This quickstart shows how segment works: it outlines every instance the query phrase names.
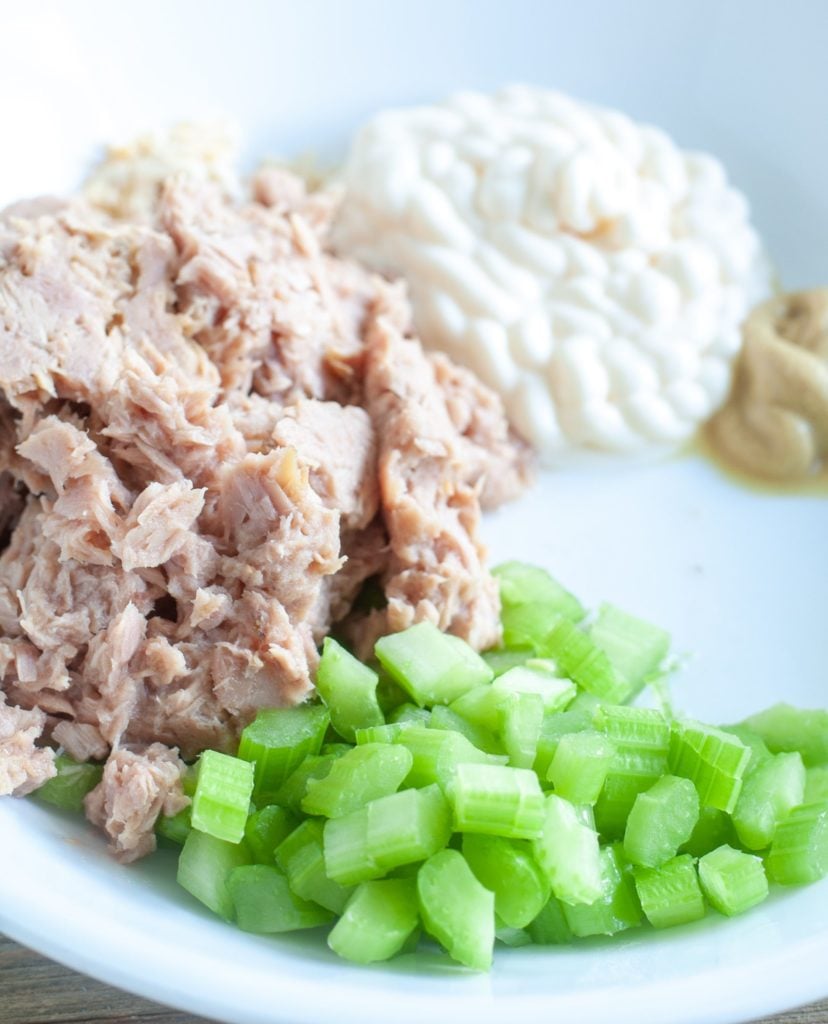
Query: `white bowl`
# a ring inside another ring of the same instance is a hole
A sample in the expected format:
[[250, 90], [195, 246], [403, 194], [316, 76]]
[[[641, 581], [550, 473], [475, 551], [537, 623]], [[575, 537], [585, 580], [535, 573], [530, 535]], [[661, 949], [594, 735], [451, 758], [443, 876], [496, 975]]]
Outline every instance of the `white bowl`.
[[[821, 51], [828, 32], [828, 6], [817, 3], [599, 3], [390, 2], [218, 3], [31, 4], [5, 7], [0, 49], [3, 139], [0, 203], [26, 193], [71, 188], [101, 143], [170, 121], [222, 111], [238, 118], [247, 133], [250, 156], [308, 148], [334, 153], [360, 118], [382, 104], [434, 99], [455, 88], [523, 80], [555, 86], [658, 123], [689, 146], [710, 148], [724, 159], [737, 183], [748, 193], [782, 280], [789, 288], [825, 282], [824, 238], [828, 237], [828, 132], [824, 112], [828, 73]], [[644, 931], [564, 949], [499, 950], [491, 976], [471, 976], [435, 954], [402, 958], [387, 967], [360, 969], [335, 959], [319, 935], [267, 939], [248, 936], [214, 919], [174, 885], [174, 864], [166, 853], [126, 870], [109, 859], [98, 837], [84, 823], [26, 801], [0, 801], [0, 927], [9, 935], [80, 970], [182, 1009], [227, 1021], [256, 1022], [497, 1022], [522, 1014], [562, 1021], [673, 1024], [743, 1020], [828, 994], [828, 883], [776, 892], [768, 902], [738, 920], [710, 915], [696, 926], [658, 934]], [[711, 721], [732, 721], [780, 698], [812, 707], [827, 704], [828, 633], [824, 619], [828, 557], [825, 497], [765, 493], [740, 487], [695, 456], [652, 465], [546, 475], [528, 497], [491, 518], [486, 527], [495, 558], [524, 558], [546, 565], [591, 604], [607, 598], [671, 628], [677, 649], [693, 654], [674, 689], [677, 705]]]

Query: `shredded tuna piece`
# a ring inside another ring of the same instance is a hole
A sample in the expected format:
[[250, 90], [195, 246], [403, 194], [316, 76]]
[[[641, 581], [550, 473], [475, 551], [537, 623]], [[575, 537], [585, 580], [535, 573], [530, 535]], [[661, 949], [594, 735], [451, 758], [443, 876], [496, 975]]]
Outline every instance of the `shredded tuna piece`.
[[55, 775], [53, 750], [46, 748], [40, 748], [35, 745], [43, 730], [46, 720], [46, 714], [38, 709], [26, 710], [6, 704], [2, 693], [0, 693], [0, 795], [24, 796], [36, 789]]
[[108, 834], [114, 855], [123, 862], [131, 862], [153, 851], [156, 846], [154, 828], [159, 814], [174, 815], [189, 804], [189, 799], [183, 794], [182, 781], [187, 766], [177, 755], [176, 751], [155, 742], [142, 753], [125, 748], [114, 751], [106, 763], [102, 779], [98, 786], [87, 795], [85, 802], [87, 817]]
[[[88, 815], [106, 830], [119, 857], [129, 861], [149, 851], [158, 810], [179, 798], [180, 756], [191, 760], [206, 748], [234, 751], [241, 730], [261, 708], [293, 705], [311, 694], [320, 641], [339, 620], [361, 641], [426, 617], [482, 648], [498, 638], [498, 599], [477, 534], [481, 506], [513, 497], [527, 481], [527, 450], [510, 432], [497, 397], [441, 356], [426, 357], [411, 331], [411, 313], [404, 292], [329, 251], [328, 228], [337, 201], [331, 192], [309, 192], [301, 179], [278, 167], [263, 168], [252, 181], [251, 198], [240, 199], [215, 166], [191, 174], [184, 136], [157, 156], [148, 142], [112, 155], [84, 198], [19, 205], [0, 216], [0, 523], [8, 544], [0, 553], [0, 694], [9, 700], [5, 716], [34, 715], [14, 742], [34, 766], [23, 787], [47, 777], [51, 754], [32, 745], [41, 732], [77, 759], [108, 760], [103, 783], [88, 799]], [[357, 599], [367, 579], [384, 589], [388, 607], [368, 614]]]

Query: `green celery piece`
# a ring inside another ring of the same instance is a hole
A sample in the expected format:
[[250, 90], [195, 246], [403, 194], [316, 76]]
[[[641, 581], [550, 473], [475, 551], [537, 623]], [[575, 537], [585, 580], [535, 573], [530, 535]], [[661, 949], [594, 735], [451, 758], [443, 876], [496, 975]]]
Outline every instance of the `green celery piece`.
[[377, 698], [381, 710], [388, 720], [396, 708], [408, 701], [408, 694], [385, 670], [380, 664], [376, 662], [379, 678], [377, 689]]
[[509, 693], [489, 684], [485, 684], [473, 688], [452, 702], [448, 708], [472, 726], [496, 737], [501, 724], [501, 709], [509, 698]]
[[661, 755], [666, 759], [670, 747], [671, 731], [670, 723], [659, 710], [634, 707], [603, 705], [595, 711], [594, 719], [595, 727], [610, 738], [618, 750], [640, 750]]
[[401, 732], [416, 723], [409, 721], [400, 721], [356, 730], [356, 745], [362, 745], [368, 743], [394, 743]]
[[323, 851], [325, 871], [329, 878], [341, 885], [353, 885], [381, 877], [386, 872], [378, 866], [375, 858], [369, 853], [367, 834], [368, 825], [367, 806], [340, 818], [330, 819], [324, 824], [323, 841]]
[[331, 637], [326, 636], [316, 676], [316, 690], [329, 711], [332, 728], [344, 739], [353, 743], [356, 729], [384, 724], [384, 717], [377, 698], [378, 674], [355, 657]]
[[349, 743], [336, 741], [337, 742], [326, 742], [321, 745], [319, 756], [329, 756], [340, 757], [347, 753], [353, 748], [353, 744]]
[[431, 711], [411, 703], [405, 703], [400, 705], [391, 712], [389, 716], [389, 723], [407, 723], [418, 725], [427, 726], [431, 718]]
[[824, 765], [806, 769], [806, 777], [804, 797], [802, 803], [807, 804], [819, 802], [823, 800], [828, 800], [828, 765]]
[[799, 752], [806, 767], [828, 764], [828, 710], [809, 710], [796, 708], [784, 703], [779, 703], [746, 719], [742, 725], [760, 736], [772, 753]]
[[156, 835], [164, 838], [178, 845], [183, 845], [192, 828], [191, 821], [191, 806], [187, 806], [173, 816], [159, 815], [155, 827]]
[[297, 814], [302, 813], [302, 803], [307, 793], [308, 786], [312, 780], [324, 779], [328, 775], [339, 755], [332, 753], [322, 755], [311, 755], [307, 757], [294, 770], [274, 793], [268, 795], [268, 801], [288, 809]]
[[427, 786], [436, 783], [445, 791], [452, 780], [458, 764], [469, 762], [505, 764], [507, 757], [487, 754], [475, 747], [460, 733], [413, 725], [399, 735], [395, 742], [409, 750], [413, 758], [412, 767], [404, 782], [405, 786], [416, 787]]
[[452, 958], [474, 970], [485, 971], [491, 967], [495, 932], [494, 895], [479, 882], [461, 854], [451, 849], [438, 852], [424, 863], [417, 876], [417, 890], [421, 917], [426, 929], [447, 951]]
[[532, 943], [532, 939], [528, 932], [524, 929], [513, 928], [507, 925], [496, 915], [495, 918], [495, 940], [510, 948], [519, 948], [528, 945]]
[[619, 703], [627, 697], [628, 685], [617, 673], [605, 652], [595, 644], [591, 637], [569, 619], [560, 616], [549, 624], [549, 629], [543, 641], [542, 653], [554, 659], [562, 673], [580, 686], [584, 690], [609, 703]]
[[673, 722], [668, 761], [670, 770], [673, 774], [691, 779], [698, 790], [702, 805], [716, 807], [728, 813], [733, 813], [741, 789], [743, 776], [751, 760], [751, 750], [736, 737], [719, 729], [691, 721]]
[[725, 845], [703, 856], [698, 863], [699, 878], [703, 892], [714, 909], [727, 916], [739, 914], [761, 902], [768, 896], [768, 883], [762, 861], [759, 857], [737, 850]]
[[658, 867], [674, 857], [681, 846], [689, 841], [699, 818], [700, 807], [699, 796], [691, 780], [670, 775], [665, 775], [646, 791], [638, 795], [628, 817], [623, 844], [624, 854], [631, 863], [641, 867]]
[[561, 736], [548, 770], [546, 777], [552, 784], [557, 794], [575, 804], [593, 804], [597, 801], [616, 753], [616, 748], [608, 737], [593, 731], [583, 731]]
[[549, 900], [551, 888], [548, 880], [535, 861], [528, 843], [492, 836], [465, 834], [462, 843], [462, 853], [478, 880], [488, 889], [494, 893], [496, 913], [505, 926], [512, 929], [523, 929], [535, 919]]
[[767, 861], [768, 872], [774, 880], [782, 884], [804, 884], [820, 880], [828, 875], [828, 799], [795, 808], [777, 828]]
[[563, 905], [554, 895], [548, 901], [534, 920], [529, 925], [527, 930], [533, 942], [542, 945], [567, 945], [571, 943], [574, 937], [572, 932], [567, 923]]
[[599, 935], [613, 935], [623, 930], [636, 927], [642, 922], [642, 915], [631, 867], [626, 861], [617, 844], [601, 849], [599, 857], [600, 867], [600, 895], [588, 905], [580, 904], [574, 905], [564, 902], [563, 910], [566, 921], [573, 934], [579, 937]]
[[416, 880], [412, 878], [370, 881], [360, 884], [351, 897], [341, 917], [328, 936], [328, 946], [340, 956], [354, 962], [365, 964], [387, 960], [399, 953], [417, 929], [419, 921], [419, 909]]
[[522, 665], [528, 660], [532, 658], [534, 653], [531, 648], [527, 647], [522, 649], [507, 650], [503, 649], [494, 649], [481, 653], [483, 658], [492, 670], [495, 678], [512, 668]]
[[251, 854], [245, 841], [237, 844], [230, 843], [203, 832], [193, 829], [187, 837], [178, 859], [177, 878], [178, 884], [215, 913], [227, 920], [232, 920], [234, 913], [234, 903], [228, 887], [228, 878], [233, 869], [251, 863]]
[[657, 868], [636, 868], [635, 873], [635, 883], [643, 911], [651, 925], [657, 929], [689, 923], [705, 916], [705, 906], [693, 858], [687, 854], [675, 857]]
[[449, 794], [454, 813], [454, 830], [460, 832], [473, 832], [515, 838], [531, 839], [539, 836], [544, 820], [544, 799], [537, 777], [532, 770], [485, 764], [465, 763], [458, 765]]
[[565, 710], [576, 696], [577, 688], [571, 680], [559, 677], [548, 669], [539, 667], [544, 663], [537, 659], [527, 664], [510, 669], [496, 678], [490, 686], [495, 691], [502, 690], [512, 692], [536, 694], [542, 698], [544, 714], [549, 714]]
[[470, 646], [458, 638], [445, 634], [430, 622], [422, 622], [401, 632], [383, 637], [375, 644], [375, 654], [387, 672], [411, 697], [420, 707], [449, 703], [475, 686], [490, 682], [493, 677], [492, 670]]
[[352, 891], [327, 876], [323, 848], [323, 825], [318, 819], [308, 819], [303, 822], [279, 844], [275, 851], [275, 863], [286, 874], [291, 888], [301, 899], [316, 903], [334, 913], [341, 914]]
[[502, 745], [492, 732], [472, 723], [448, 707], [442, 706], [436, 706], [432, 711], [429, 727], [438, 730], [457, 732], [465, 736], [468, 741], [474, 746], [488, 754], [499, 755], [504, 753]]
[[288, 835], [298, 827], [299, 821], [292, 812], [281, 806], [269, 805], [250, 815], [245, 826], [245, 837], [255, 863], [270, 866], [275, 863], [275, 850]]
[[761, 850], [770, 845], [779, 824], [784, 821], [793, 809], [803, 803], [806, 777], [801, 755], [796, 752], [774, 755], [760, 762], [745, 775], [741, 791], [732, 815], [733, 824], [741, 844], [751, 850]]
[[605, 604], [600, 607], [598, 617], [588, 633], [594, 644], [607, 655], [617, 677], [624, 682], [624, 690], [619, 699], [626, 702], [636, 696], [647, 683], [658, 674], [659, 668], [668, 653], [670, 645], [670, 635], [664, 630], [625, 612], [611, 604]]
[[766, 744], [758, 734], [742, 726], [722, 726], [722, 731], [733, 735], [751, 750], [751, 759], [748, 766], [748, 771], [752, 770], [761, 761], [768, 760], [772, 755]]
[[529, 692], [508, 693], [507, 699], [500, 709], [500, 727], [499, 732], [510, 763], [513, 767], [531, 769], [536, 758], [538, 743], [544, 716], [544, 702], [540, 694]]
[[605, 839], [622, 839], [626, 828], [627, 820], [637, 797], [651, 787], [666, 771], [666, 757], [654, 751], [632, 748], [619, 748], [615, 740], [617, 748], [600, 795], [594, 806], [595, 817], [598, 829]]
[[680, 853], [687, 853], [696, 858], [700, 857], [723, 845], [731, 844], [735, 839], [731, 817], [717, 808], [701, 807], [698, 821], [689, 840], [681, 848]]
[[541, 727], [536, 757], [533, 767], [541, 779], [547, 779], [549, 769], [562, 736], [592, 729], [593, 711], [586, 709], [575, 709], [571, 706], [565, 711], [545, 715]]
[[103, 766], [94, 764], [77, 762], [67, 755], [58, 754], [55, 758], [56, 775], [48, 780], [35, 791], [35, 798], [64, 810], [75, 812], [83, 812], [85, 796], [100, 783], [103, 772]]
[[333, 818], [343, 816], [375, 799], [395, 792], [410, 772], [413, 764], [413, 756], [405, 747], [394, 744], [365, 744], [351, 749], [333, 763], [328, 773], [321, 779], [308, 780], [306, 794], [302, 802], [302, 810], [307, 814]]
[[212, 750], [206, 750], [200, 755], [196, 789], [192, 800], [191, 817], [191, 827], [228, 842], [237, 843], [243, 839], [254, 785], [254, 766], [249, 762]]
[[262, 934], [274, 934], [315, 927], [329, 923], [333, 918], [332, 913], [313, 903], [303, 900], [293, 892], [284, 873], [273, 866], [257, 864], [237, 867], [229, 873], [227, 886], [235, 908], [235, 921], [238, 927], [245, 931]]
[[589, 904], [601, 898], [603, 889], [598, 837], [594, 829], [583, 822], [576, 807], [553, 793], [545, 799], [542, 829], [532, 848], [536, 860], [550, 882], [553, 894], [563, 902]]
[[423, 861], [447, 845], [451, 834], [451, 813], [449, 805], [438, 786], [434, 785], [419, 789], [409, 789], [373, 801], [366, 806], [366, 839], [368, 853], [382, 874], [406, 864]]
[[553, 619], [561, 615], [575, 622], [579, 621], [585, 616], [585, 610], [579, 601], [542, 569], [531, 565], [513, 561], [495, 567], [492, 572], [499, 584], [501, 603], [501, 620], [503, 627], [503, 644], [508, 649], [523, 648], [540, 649]]
[[261, 710], [252, 723], [243, 730], [237, 757], [255, 763], [255, 780], [254, 797], [277, 790], [306, 757], [318, 754], [331, 718], [323, 705], [304, 705], [292, 708]]

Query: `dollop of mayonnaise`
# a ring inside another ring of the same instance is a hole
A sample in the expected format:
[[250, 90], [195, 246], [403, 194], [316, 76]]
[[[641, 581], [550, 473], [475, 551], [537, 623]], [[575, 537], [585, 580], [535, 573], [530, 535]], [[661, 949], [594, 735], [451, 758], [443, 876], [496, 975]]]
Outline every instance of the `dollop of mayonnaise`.
[[585, 448], [627, 453], [681, 444], [718, 408], [730, 389], [732, 362], [741, 345], [740, 324], [752, 305], [769, 293], [769, 270], [744, 197], [728, 184], [722, 165], [709, 156], [683, 152], [661, 131], [557, 93], [529, 87], [511, 87], [493, 96], [465, 92], [440, 105], [382, 112], [366, 124], [354, 141], [344, 171], [344, 197], [332, 235], [336, 248], [387, 274], [403, 276], [409, 284], [418, 332], [426, 345], [443, 350], [471, 368], [503, 396], [513, 423], [550, 463]]

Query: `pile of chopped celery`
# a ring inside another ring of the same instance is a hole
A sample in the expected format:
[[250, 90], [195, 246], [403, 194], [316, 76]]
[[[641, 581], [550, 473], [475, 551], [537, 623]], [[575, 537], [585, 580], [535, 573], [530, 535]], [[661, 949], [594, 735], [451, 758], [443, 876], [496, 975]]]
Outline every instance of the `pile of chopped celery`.
[[[784, 884], [812, 882], [828, 874], [828, 712], [775, 707], [731, 728], [716, 728], [627, 703], [664, 672], [670, 639], [662, 630], [606, 604], [590, 620], [580, 602], [542, 570], [512, 562], [495, 571], [501, 588], [504, 646], [480, 656], [462, 641], [424, 623], [377, 641], [374, 665], [361, 664], [332, 638], [325, 641], [317, 676], [318, 702], [291, 709], [262, 711], [243, 733], [236, 758], [207, 750], [195, 770], [191, 808], [158, 824], [158, 833], [181, 845], [178, 883], [210, 909], [248, 932], [270, 934], [325, 926], [329, 947], [345, 959], [369, 964], [415, 949], [423, 933], [437, 940], [457, 962], [479, 971], [489, 968], [496, 940], [508, 945], [559, 944], [644, 926], [662, 928], [700, 920], [710, 906], [723, 915], [740, 914], [767, 897], [769, 879]], [[76, 807], [83, 784], [76, 766], [66, 763], [40, 796]]]

